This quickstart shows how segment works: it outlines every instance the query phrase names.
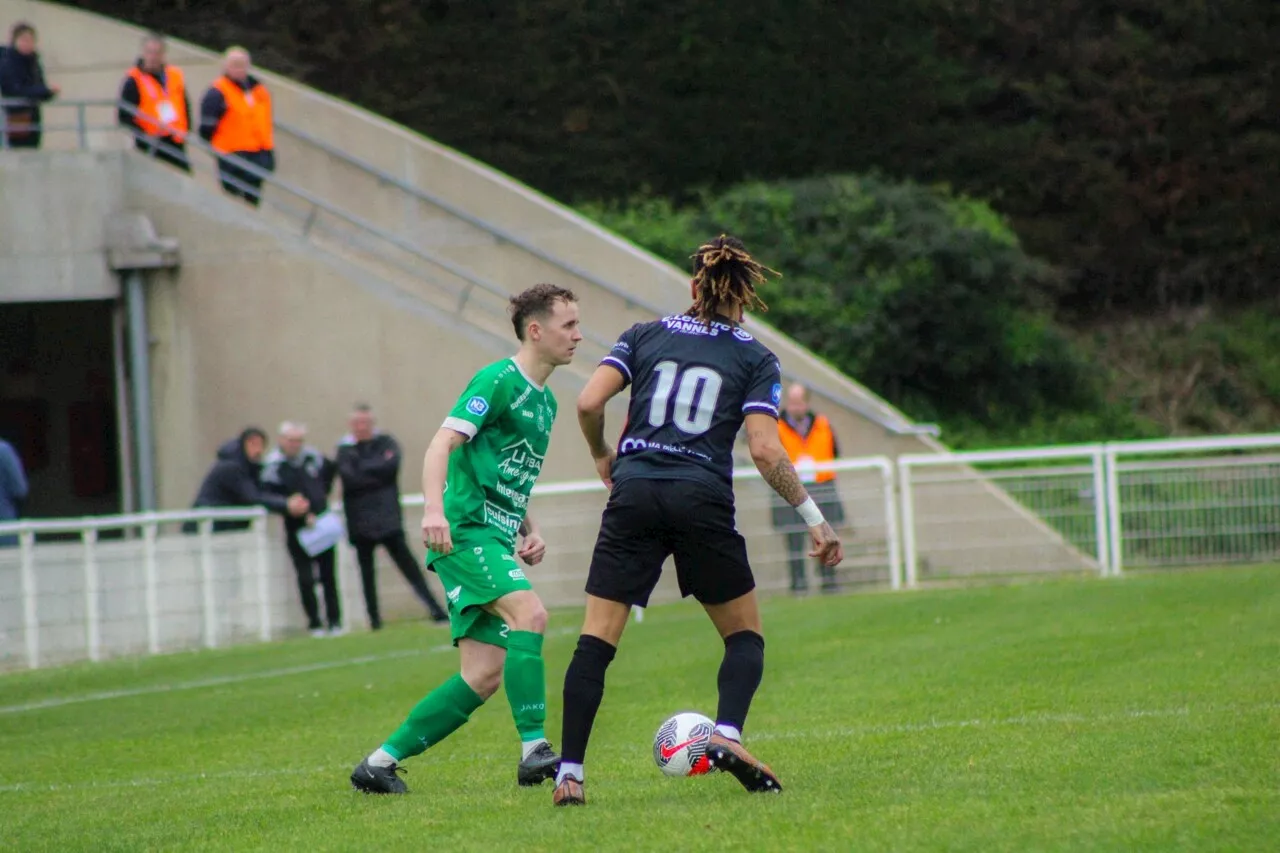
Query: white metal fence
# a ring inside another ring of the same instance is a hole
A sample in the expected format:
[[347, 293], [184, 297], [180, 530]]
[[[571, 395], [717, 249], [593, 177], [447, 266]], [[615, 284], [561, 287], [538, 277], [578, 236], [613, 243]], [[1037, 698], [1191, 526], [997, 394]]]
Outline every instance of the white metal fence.
[[[1123, 568], [1280, 561], [1280, 434], [924, 455], [841, 460], [831, 464], [849, 523], [842, 532], [849, 546], [840, 578], [844, 589], [868, 584], [899, 588], [952, 579], [1045, 572], [1086, 572], [1117, 576]], [[17, 534], [17, 547], [0, 547], [0, 668], [34, 667], [80, 660], [266, 640], [305, 627], [293, 573], [275, 523], [260, 509], [179, 512], [0, 524], [0, 541]], [[530, 503], [549, 545], [548, 558], [530, 574], [548, 606], [578, 604], [606, 492], [595, 480], [541, 484]], [[789, 583], [789, 555], [770, 518], [774, 499], [753, 468], [735, 471], [739, 527], [747, 541], [758, 584], [764, 590], [784, 589]], [[363, 622], [359, 585], [350, 548], [340, 545], [339, 579], [347, 625]], [[386, 566], [379, 573], [385, 612], [421, 611], [406, 587]], [[405, 529], [416, 540], [422, 496], [405, 497]], [[678, 597], [673, 578], [667, 576], [653, 596], [656, 603]], [[239, 520], [247, 530], [215, 532], [215, 527]]]

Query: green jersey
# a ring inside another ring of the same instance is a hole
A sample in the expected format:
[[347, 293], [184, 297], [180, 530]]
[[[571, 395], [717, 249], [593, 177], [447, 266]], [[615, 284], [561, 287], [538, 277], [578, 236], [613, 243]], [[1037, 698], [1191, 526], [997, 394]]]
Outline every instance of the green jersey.
[[[482, 368], [469, 383], [442, 426], [466, 435], [469, 440], [451, 454], [444, 494], [444, 514], [450, 525], [454, 549], [498, 543], [513, 551], [532, 490], [543, 463], [558, 405], [550, 389], [533, 383], [511, 357]], [[435, 552], [428, 552], [428, 564], [442, 556]]]

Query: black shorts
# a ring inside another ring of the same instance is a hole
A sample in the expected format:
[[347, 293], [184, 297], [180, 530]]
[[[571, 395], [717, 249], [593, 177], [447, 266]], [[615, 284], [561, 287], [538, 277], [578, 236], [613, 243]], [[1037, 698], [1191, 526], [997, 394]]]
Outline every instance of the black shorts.
[[697, 481], [630, 478], [614, 485], [605, 509], [586, 584], [587, 594], [624, 604], [645, 606], [659, 579], [666, 557], [674, 555], [679, 587], [682, 597], [693, 596], [700, 604], [723, 604], [755, 589], [744, 540], [735, 528], [734, 505], [713, 487]]

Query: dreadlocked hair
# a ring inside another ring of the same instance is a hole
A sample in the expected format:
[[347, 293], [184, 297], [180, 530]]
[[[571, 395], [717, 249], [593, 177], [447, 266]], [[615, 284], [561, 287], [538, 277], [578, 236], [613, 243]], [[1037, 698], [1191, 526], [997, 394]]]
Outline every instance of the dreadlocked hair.
[[767, 275], [782, 275], [754, 260], [739, 239], [723, 234], [700, 246], [692, 256], [695, 289], [695, 301], [688, 313], [709, 326], [718, 308], [726, 308], [732, 305], [739, 305], [747, 310], [767, 311], [768, 307], [756, 292], [756, 285], [765, 282]]

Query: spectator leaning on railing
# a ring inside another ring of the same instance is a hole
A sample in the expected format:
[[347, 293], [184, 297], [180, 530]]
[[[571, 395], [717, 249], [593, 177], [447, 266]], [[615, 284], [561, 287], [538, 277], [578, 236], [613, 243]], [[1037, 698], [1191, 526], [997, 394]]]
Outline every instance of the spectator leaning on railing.
[[60, 91], [59, 86], [46, 84], [43, 68], [36, 50], [37, 41], [35, 29], [27, 23], [13, 25], [9, 47], [0, 54], [0, 98], [26, 100], [28, 104], [5, 107], [5, 141], [9, 148], [39, 148], [42, 136], [41, 124], [42, 118], [40, 104], [54, 98]]
[[123, 82], [119, 98], [122, 104], [132, 107], [132, 111], [122, 106], [118, 112], [119, 123], [134, 129], [136, 149], [190, 172], [191, 168], [184, 148], [189, 126], [190, 106], [183, 73], [178, 67], [166, 64], [166, 44], [162, 36], [150, 33], [142, 41], [140, 55], [135, 66], [128, 71]]
[[[279, 514], [301, 519], [308, 514], [309, 503], [303, 495], [295, 493], [287, 498], [261, 488], [259, 482], [266, 445], [266, 433], [255, 427], [248, 427], [237, 438], [227, 441], [219, 448], [216, 462], [203, 479], [192, 509], [220, 507], [252, 507], [261, 506]], [[250, 526], [248, 521], [219, 520], [213, 523], [214, 531], [244, 530]], [[194, 532], [197, 528], [193, 522], [184, 526], [184, 532]]]
[[[224, 54], [223, 75], [215, 80], [202, 99], [199, 134], [221, 155], [234, 155], [266, 171], [275, 171], [271, 94], [258, 79], [250, 74], [251, 62], [249, 53], [242, 48], [232, 47]], [[219, 159], [219, 171], [223, 188], [229, 194], [241, 197], [257, 207], [260, 202], [262, 180], [226, 159]]]

